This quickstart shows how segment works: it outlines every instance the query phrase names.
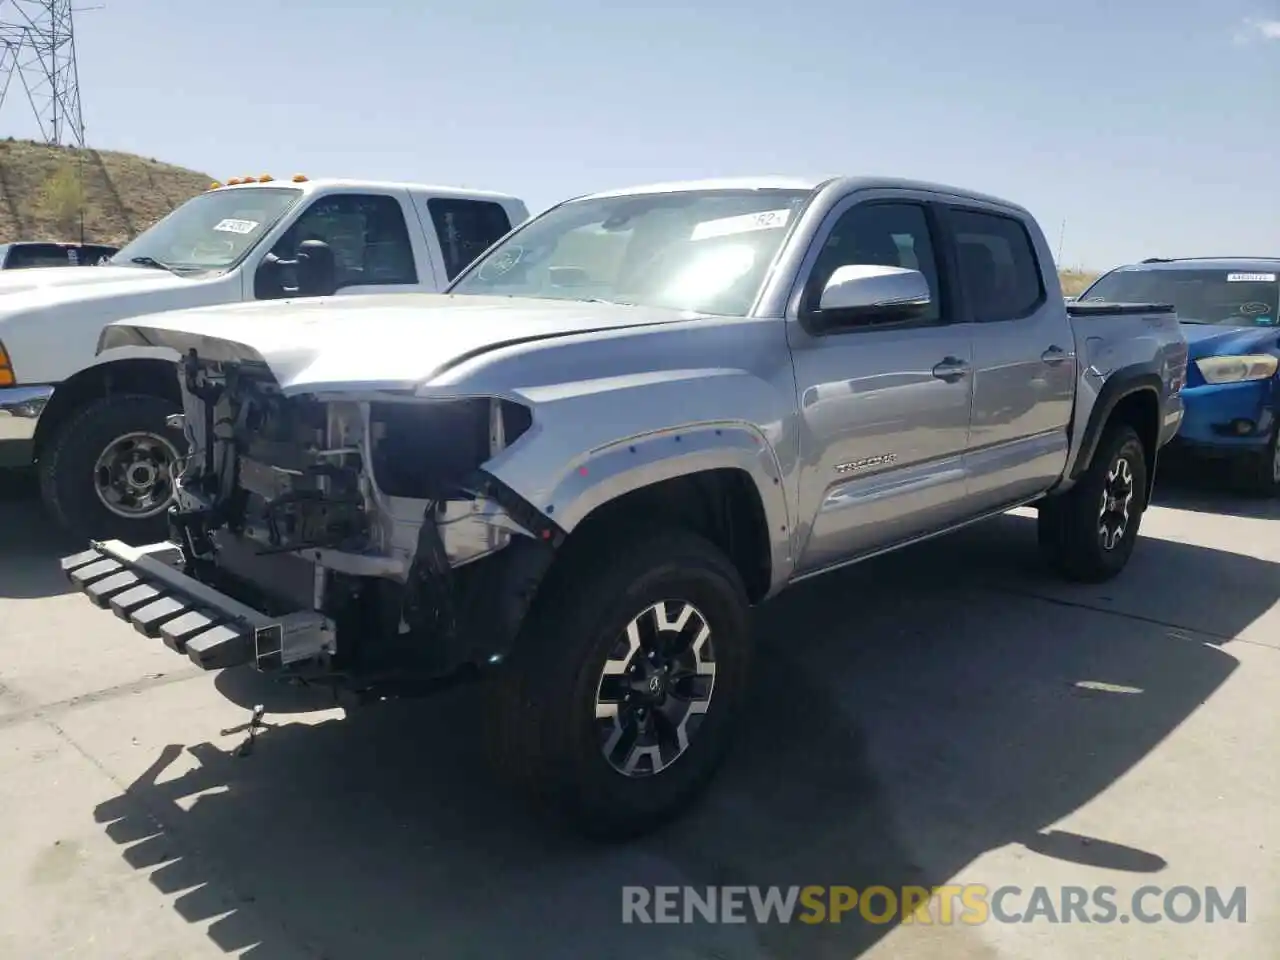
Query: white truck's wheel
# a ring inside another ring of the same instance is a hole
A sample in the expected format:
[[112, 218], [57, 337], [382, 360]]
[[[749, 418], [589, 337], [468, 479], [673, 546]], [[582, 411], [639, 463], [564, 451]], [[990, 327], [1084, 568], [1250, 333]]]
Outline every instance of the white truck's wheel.
[[109, 396], [95, 401], [73, 415], [58, 431], [39, 460], [41, 497], [53, 517], [72, 534], [87, 539], [119, 539], [134, 545], [161, 540], [167, 536], [167, 511], [186, 444], [181, 432], [166, 425], [166, 417], [180, 410], [171, 402], [158, 397], [134, 394]]
[[537, 601], [495, 693], [493, 739], [496, 763], [540, 804], [580, 833], [603, 839], [622, 839], [646, 832], [679, 812], [704, 788], [725, 754], [744, 693], [750, 654], [747, 598], [738, 573], [718, 549], [700, 537], [681, 531], [664, 531], [605, 554], [592, 551], [570, 562], [573, 572], [548, 584], [550, 594]]

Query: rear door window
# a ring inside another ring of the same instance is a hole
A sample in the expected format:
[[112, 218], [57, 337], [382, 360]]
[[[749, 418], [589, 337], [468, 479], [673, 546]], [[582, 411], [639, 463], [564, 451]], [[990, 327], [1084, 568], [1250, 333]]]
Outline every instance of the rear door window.
[[452, 198], [435, 197], [427, 201], [427, 207], [442, 250], [447, 278], [450, 282], [482, 253], [511, 230], [511, 223], [505, 209], [497, 202]]
[[1046, 296], [1038, 257], [1025, 225], [1014, 217], [973, 210], [952, 208], [949, 218], [961, 283], [972, 320], [976, 322], [996, 322], [1014, 320], [1030, 315], [1045, 301]]

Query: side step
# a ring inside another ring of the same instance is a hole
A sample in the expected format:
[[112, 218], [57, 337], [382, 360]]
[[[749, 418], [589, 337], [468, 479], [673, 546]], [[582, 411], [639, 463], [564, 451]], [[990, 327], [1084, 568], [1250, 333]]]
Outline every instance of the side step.
[[332, 621], [317, 612], [303, 611], [276, 618], [256, 611], [176, 569], [181, 551], [167, 541], [136, 548], [114, 540], [92, 543], [90, 549], [62, 559], [59, 565], [69, 581], [98, 607], [108, 608], [149, 638], [160, 638], [170, 649], [186, 655], [202, 669], [215, 670], [252, 662], [258, 670], [270, 670], [323, 653], [334, 653], [335, 630]]

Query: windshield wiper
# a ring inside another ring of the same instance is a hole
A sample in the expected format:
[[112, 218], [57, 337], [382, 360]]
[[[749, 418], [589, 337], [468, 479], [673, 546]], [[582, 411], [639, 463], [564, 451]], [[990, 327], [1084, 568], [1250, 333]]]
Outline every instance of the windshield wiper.
[[130, 258], [130, 262], [142, 266], [165, 270], [172, 273], [176, 273], [175, 269], [171, 266], [148, 256], [138, 256]]

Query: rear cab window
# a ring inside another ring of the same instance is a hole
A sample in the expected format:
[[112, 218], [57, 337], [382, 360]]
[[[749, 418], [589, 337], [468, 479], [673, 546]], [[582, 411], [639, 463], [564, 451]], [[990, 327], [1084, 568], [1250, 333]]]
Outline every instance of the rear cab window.
[[452, 281], [476, 258], [511, 230], [512, 225], [507, 212], [501, 204], [493, 201], [461, 198], [433, 197], [427, 201], [427, 208], [442, 251], [447, 280]]
[[1047, 299], [1040, 262], [1031, 237], [1024, 223], [1015, 216], [970, 209], [951, 208], [947, 213], [956, 256], [956, 265], [970, 317], [974, 322], [998, 322], [1020, 319], [1034, 313]]
[[108, 262], [118, 248], [111, 246], [86, 244], [80, 246], [78, 252], [80, 266], [100, 265]]

